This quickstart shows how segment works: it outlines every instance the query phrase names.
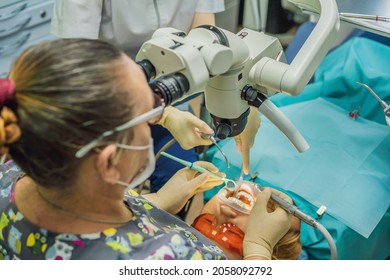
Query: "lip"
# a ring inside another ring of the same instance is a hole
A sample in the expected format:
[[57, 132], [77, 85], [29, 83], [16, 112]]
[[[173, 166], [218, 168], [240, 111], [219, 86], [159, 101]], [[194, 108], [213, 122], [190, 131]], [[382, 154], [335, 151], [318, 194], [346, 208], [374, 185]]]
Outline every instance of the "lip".
[[256, 186], [256, 184], [248, 181], [243, 181], [240, 186], [238, 186], [236, 190], [232, 191], [225, 187], [221, 189], [218, 193], [218, 198], [223, 202], [232, 208], [236, 210], [245, 214], [249, 214], [253, 207], [254, 206], [259, 189]]

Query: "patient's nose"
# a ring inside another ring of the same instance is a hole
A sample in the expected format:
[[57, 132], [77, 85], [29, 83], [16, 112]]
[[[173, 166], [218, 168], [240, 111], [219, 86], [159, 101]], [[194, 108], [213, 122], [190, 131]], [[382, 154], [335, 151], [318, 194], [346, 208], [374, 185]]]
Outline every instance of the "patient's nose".
[[221, 204], [220, 209], [221, 216], [225, 219], [224, 220], [223, 222], [227, 222], [227, 221], [236, 217], [237, 216], [237, 212], [235, 211], [230, 207], [224, 204]]

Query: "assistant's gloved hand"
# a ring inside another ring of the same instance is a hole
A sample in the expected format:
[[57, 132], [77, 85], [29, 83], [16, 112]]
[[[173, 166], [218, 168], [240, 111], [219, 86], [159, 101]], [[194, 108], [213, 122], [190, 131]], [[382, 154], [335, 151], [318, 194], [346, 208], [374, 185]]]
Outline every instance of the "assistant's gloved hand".
[[253, 208], [249, 217], [243, 244], [243, 251], [244, 259], [255, 259], [264, 258], [271, 259], [274, 246], [287, 232], [291, 226], [290, 218], [290, 214], [276, 204], [274, 212], [268, 212], [267, 205], [271, 195], [271, 191], [291, 203], [293, 202], [288, 196], [276, 190], [268, 188], [264, 188], [264, 190], [258, 194], [255, 206]]
[[[206, 173], [201, 173], [186, 167], [177, 171], [165, 185], [156, 193], [144, 195], [145, 198], [161, 208], [172, 214], [178, 213], [192, 196], [200, 192], [203, 192], [223, 183], [223, 181], [215, 178]], [[197, 161], [196, 164], [222, 177], [226, 177], [226, 173], [218, 172], [218, 168], [211, 163], [204, 161]]]
[[250, 151], [254, 143], [255, 138], [260, 126], [261, 121], [260, 114], [257, 108], [251, 106], [246, 126], [242, 133], [234, 137], [236, 143], [237, 151], [242, 152], [242, 167], [245, 174], [249, 174]]
[[203, 121], [191, 113], [189, 112], [184, 112], [172, 106], [169, 106], [164, 109], [163, 115], [161, 119], [158, 123], [164, 127], [169, 130], [169, 131], [177, 141], [183, 149], [187, 150], [192, 148], [196, 146], [207, 145], [213, 144], [210, 140], [202, 138], [200, 133], [213, 134], [213, 130]]

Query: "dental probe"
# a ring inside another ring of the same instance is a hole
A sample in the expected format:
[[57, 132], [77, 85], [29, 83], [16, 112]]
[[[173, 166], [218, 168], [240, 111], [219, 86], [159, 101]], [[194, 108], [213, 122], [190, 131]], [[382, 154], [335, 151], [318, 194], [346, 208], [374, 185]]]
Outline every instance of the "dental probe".
[[236, 182], [230, 179], [224, 178], [202, 167], [192, 162], [187, 161], [176, 157], [165, 152], [161, 152], [161, 156], [162, 155], [171, 159], [185, 166], [197, 171], [201, 173], [207, 173], [211, 176], [218, 179], [230, 184], [233, 183], [235, 187], [236, 186]]

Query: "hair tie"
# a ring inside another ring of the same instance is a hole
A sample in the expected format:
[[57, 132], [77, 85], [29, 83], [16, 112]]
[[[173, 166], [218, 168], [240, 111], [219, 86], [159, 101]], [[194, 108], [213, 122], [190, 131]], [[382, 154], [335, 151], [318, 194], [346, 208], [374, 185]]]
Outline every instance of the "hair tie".
[[13, 99], [14, 97], [15, 90], [15, 86], [14, 82], [10, 79], [6, 78], [7, 79], [0, 79], [0, 107], [4, 106], [4, 104], [8, 101]]

